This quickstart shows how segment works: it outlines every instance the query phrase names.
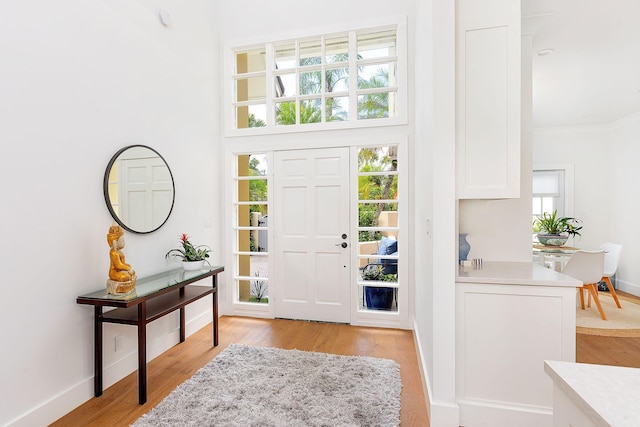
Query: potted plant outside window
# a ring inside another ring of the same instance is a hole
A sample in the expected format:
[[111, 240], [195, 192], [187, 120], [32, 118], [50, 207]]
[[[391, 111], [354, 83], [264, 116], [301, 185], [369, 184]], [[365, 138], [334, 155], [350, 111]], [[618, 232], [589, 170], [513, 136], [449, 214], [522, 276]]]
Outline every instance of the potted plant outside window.
[[581, 225], [582, 221], [576, 218], [570, 217], [557, 217], [557, 209], [551, 214], [546, 212], [535, 220], [533, 226], [537, 234], [538, 241], [542, 244], [548, 246], [561, 246], [565, 244], [569, 237], [580, 236]]

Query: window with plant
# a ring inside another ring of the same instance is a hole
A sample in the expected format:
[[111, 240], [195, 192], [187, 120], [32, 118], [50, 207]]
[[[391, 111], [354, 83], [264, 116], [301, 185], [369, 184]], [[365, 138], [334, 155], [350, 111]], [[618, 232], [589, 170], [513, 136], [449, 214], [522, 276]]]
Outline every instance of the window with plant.
[[269, 181], [267, 155], [257, 154], [236, 155], [235, 190], [234, 194], [236, 246], [234, 252], [235, 261], [234, 280], [236, 287], [236, 301], [251, 303], [268, 303], [268, 263], [269, 259], [268, 244], [269, 225], [268, 220], [269, 194]]
[[[358, 248], [359, 290], [362, 297], [361, 309], [381, 309], [371, 302], [370, 294], [391, 290], [395, 292], [387, 294], [389, 299], [396, 295], [399, 281], [398, 270], [399, 255], [398, 242], [400, 231], [398, 220], [399, 206], [398, 167], [398, 147], [394, 145], [389, 146], [363, 147], [358, 149]], [[398, 309], [386, 304], [382, 309], [389, 310]]]

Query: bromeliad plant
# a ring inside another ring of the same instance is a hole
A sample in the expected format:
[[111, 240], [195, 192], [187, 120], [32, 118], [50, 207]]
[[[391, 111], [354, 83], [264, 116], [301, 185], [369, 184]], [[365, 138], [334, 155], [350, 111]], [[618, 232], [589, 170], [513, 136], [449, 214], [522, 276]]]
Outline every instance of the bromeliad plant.
[[210, 265], [209, 261], [205, 258], [209, 258], [209, 253], [213, 251], [207, 245], [200, 245], [194, 246], [189, 240], [188, 235], [183, 233], [179, 238], [182, 246], [181, 248], [176, 248], [172, 249], [165, 254], [165, 259], [170, 260], [179, 260], [184, 262], [199, 261], [204, 261]]
[[557, 217], [557, 209], [551, 214], [544, 212], [542, 216], [536, 219], [533, 224], [534, 230], [541, 234], [554, 235], [581, 236], [580, 230], [582, 229], [581, 223], [582, 221], [576, 218], [568, 217]]

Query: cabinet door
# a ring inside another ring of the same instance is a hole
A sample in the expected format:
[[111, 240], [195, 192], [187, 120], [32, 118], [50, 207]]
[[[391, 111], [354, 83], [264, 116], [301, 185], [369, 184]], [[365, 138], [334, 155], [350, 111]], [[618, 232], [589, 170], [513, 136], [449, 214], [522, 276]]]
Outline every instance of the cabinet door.
[[457, 90], [456, 108], [457, 124], [457, 194], [459, 199], [519, 198], [520, 186], [521, 53], [521, 17], [520, 0], [489, 0], [480, 2], [472, 0], [459, 0], [456, 26], [457, 38], [457, 76], [456, 80]]

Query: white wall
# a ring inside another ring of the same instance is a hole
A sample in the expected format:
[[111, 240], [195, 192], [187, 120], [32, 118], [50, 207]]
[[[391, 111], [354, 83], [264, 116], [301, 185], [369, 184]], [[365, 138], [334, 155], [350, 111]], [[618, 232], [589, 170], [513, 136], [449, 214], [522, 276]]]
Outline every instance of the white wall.
[[[0, 173], [3, 189], [1, 231], [4, 241], [0, 251], [3, 262], [3, 292], [0, 302], [2, 356], [0, 366], [0, 425], [46, 425], [93, 396], [93, 308], [75, 304], [76, 296], [105, 286], [109, 263], [106, 234], [112, 222], [102, 197], [102, 180], [107, 162], [118, 149], [129, 144], [146, 144], [161, 152], [170, 166], [175, 177], [176, 197], [173, 215], [161, 230], [148, 235], [126, 234], [125, 256], [141, 277], [168, 267], [163, 257], [167, 250], [176, 246], [179, 233], [188, 232], [197, 243], [209, 244], [215, 249], [214, 262], [221, 256], [219, 189], [219, 116], [217, 77], [216, 7], [203, 0], [177, 3], [167, 1], [91, 0], [31, 1], [3, 0], [0, 21], [0, 152], [3, 163]], [[105, 383], [110, 384], [136, 368], [136, 328], [108, 324], [105, 328]], [[149, 354], [151, 358], [177, 341], [177, 317], [168, 316], [149, 327]], [[208, 318], [206, 302], [186, 311], [191, 330]], [[172, 26], [163, 28], [156, 15], [158, 5], [166, 7], [172, 18]], [[124, 334], [124, 348], [114, 354], [114, 334]], [[213, 219], [214, 227], [204, 227], [204, 218]]]
[[417, 238], [414, 251], [416, 296], [415, 301], [415, 323], [414, 332], [424, 377], [428, 388], [428, 404], [431, 426], [457, 426], [459, 417], [455, 396], [455, 314], [456, 234], [455, 173], [455, 8], [453, 2], [428, 2], [420, 2], [416, 15], [416, 41], [415, 74], [422, 77], [416, 80], [415, 91], [424, 96], [416, 97], [415, 114], [415, 218], [415, 234]]
[[534, 165], [572, 164], [574, 168], [574, 206], [571, 215], [584, 221], [581, 237], [574, 242], [576, 246], [591, 249], [596, 248], [601, 243], [609, 238], [608, 230], [610, 217], [606, 209], [602, 209], [610, 202], [609, 187], [609, 173], [608, 168], [610, 131], [608, 127], [588, 127], [580, 128], [569, 127], [565, 128], [534, 129], [533, 160]]
[[637, 261], [640, 257], [640, 242], [638, 238], [637, 225], [640, 214], [640, 201], [638, 189], [637, 166], [637, 161], [640, 157], [640, 145], [637, 140], [640, 135], [640, 112], [617, 122], [613, 128], [611, 134], [610, 155], [607, 169], [609, 173], [609, 184], [608, 188], [609, 196], [608, 204], [601, 204], [600, 208], [609, 218], [608, 241], [619, 243], [624, 245], [618, 272], [616, 276], [616, 285], [625, 291], [640, 295], [640, 265]]
[[600, 126], [536, 129], [534, 133], [534, 164], [548, 163], [569, 163], [574, 165], [575, 174], [574, 216], [583, 220], [582, 236], [574, 245], [587, 249], [597, 248], [603, 242], [619, 243], [624, 245], [619, 267], [616, 277], [616, 286], [625, 291], [640, 295], [640, 268], [635, 261], [640, 254], [640, 245], [636, 239], [633, 225], [640, 214], [640, 202], [636, 196], [636, 161], [640, 153], [640, 148], [636, 142], [640, 133], [640, 112], [613, 123]]

